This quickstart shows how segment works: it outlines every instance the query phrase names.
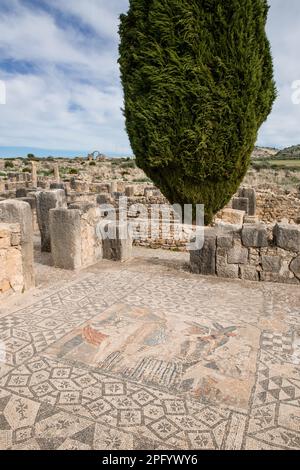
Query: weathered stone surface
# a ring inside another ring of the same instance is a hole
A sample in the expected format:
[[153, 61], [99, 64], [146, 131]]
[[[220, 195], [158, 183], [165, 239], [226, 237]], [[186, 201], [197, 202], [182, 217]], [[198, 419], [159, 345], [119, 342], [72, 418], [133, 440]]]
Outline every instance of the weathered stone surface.
[[199, 250], [194, 250], [190, 251], [190, 258], [191, 268], [192, 272], [204, 275], [216, 275], [216, 260], [217, 236], [215, 230], [205, 230], [205, 234], [204, 243], [203, 247]]
[[259, 220], [257, 216], [247, 215], [245, 215], [244, 220], [244, 224], [254, 224], [259, 223]]
[[246, 265], [242, 266], [240, 266], [240, 275], [241, 279], [247, 280], [250, 281], [259, 281], [259, 271], [256, 266]]
[[112, 194], [116, 192], [118, 192], [118, 182], [116, 181], [112, 181], [110, 187], [110, 193]]
[[247, 215], [249, 212], [249, 202], [248, 198], [242, 197], [236, 197], [232, 199], [232, 208], [236, 210], [244, 211]]
[[248, 249], [243, 247], [239, 244], [235, 244], [228, 252], [228, 264], [246, 264], [248, 260]]
[[49, 214], [49, 224], [51, 244], [51, 248], [54, 266], [64, 269], [74, 270], [81, 267], [81, 215], [80, 210], [72, 209], [69, 210], [62, 208], [60, 209], [50, 209]]
[[50, 186], [50, 190], [59, 189], [65, 190], [66, 188], [65, 189], [65, 184], [63, 183], [59, 183], [55, 182], [57, 183], [51, 183]]
[[51, 240], [49, 226], [49, 211], [54, 208], [65, 208], [67, 204], [66, 203], [66, 198], [64, 190], [52, 190], [50, 191], [42, 191], [36, 193], [37, 209], [37, 215], [38, 223], [41, 234], [41, 250], [44, 252], [51, 252]]
[[226, 208], [219, 212], [217, 216], [217, 220], [221, 220], [222, 222], [242, 227], [243, 221], [246, 212], [242, 211], [228, 208]]
[[267, 271], [275, 273], [279, 273], [279, 272], [281, 268], [281, 258], [278, 256], [274, 256], [262, 255], [261, 257], [262, 263], [262, 267], [264, 271]]
[[125, 193], [126, 197], [133, 197], [135, 193], [135, 187], [133, 186], [126, 186], [125, 189]]
[[299, 280], [290, 272], [290, 275], [286, 272], [282, 274], [280, 273], [275, 273], [264, 271], [260, 272], [260, 277], [261, 281], [268, 282], [281, 283], [296, 284], [294, 285], [299, 284]]
[[102, 204], [111, 204], [113, 201], [113, 199], [111, 195], [107, 193], [102, 193], [97, 196], [97, 204], [101, 205]]
[[217, 275], [220, 277], [233, 279], [237, 279], [239, 276], [239, 267], [238, 265], [230, 264], [225, 265], [221, 264], [217, 264]]
[[33, 226], [31, 209], [28, 203], [16, 199], [14, 200], [7, 200], [0, 202], [0, 222], [5, 223], [16, 223], [20, 225], [21, 235], [22, 265], [24, 280], [24, 290], [34, 287], [35, 282], [34, 277], [33, 254]]
[[244, 187], [240, 189], [239, 195], [244, 198], [247, 198], [248, 200], [248, 212], [247, 212], [249, 216], [255, 216], [256, 212], [256, 191], [252, 188], [248, 188]]
[[286, 250], [296, 252], [300, 252], [300, 225], [276, 224], [273, 233], [274, 237], [274, 241], [276, 245]]
[[233, 234], [231, 233], [227, 234], [222, 234], [217, 236], [217, 246], [221, 248], [231, 248], [233, 244]]
[[293, 259], [290, 265], [290, 269], [299, 280], [300, 278], [300, 255]]
[[103, 254], [103, 258], [112, 260], [117, 261], [126, 261], [130, 259], [132, 255], [132, 239], [130, 234], [128, 230], [128, 224], [119, 224], [112, 221], [108, 222], [105, 228], [110, 235], [110, 236], [102, 238]]
[[264, 247], [268, 246], [268, 235], [266, 226], [263, 224], [247, 224], [243, 226], [242, 233], [242, 242], [245, 247]]
[[27, 194], [28, 190], [25, 188], [18, 188], [20, 189], [16, 189], [16, 198], [22, 198], [27, 196]]

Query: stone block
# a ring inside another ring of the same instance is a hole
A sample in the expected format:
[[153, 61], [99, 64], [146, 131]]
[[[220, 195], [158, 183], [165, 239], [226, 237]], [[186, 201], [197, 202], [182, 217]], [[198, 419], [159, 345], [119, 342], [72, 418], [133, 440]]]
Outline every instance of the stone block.
[[128, 224], [125, 223], [121, 224], [112, 221], [107, 223], [105, 230], [110, 235], [102, 238], [103, 256], [104, 259], [119, 261], [123, 262], [129, 260], [132, 256], [132, 245], [133, 241], [128, 229]]
[[248, 249], [238, 244], [235, 244], [228, 252], [228, 259], [227, 257], [228, 264], [246, 264], [248, 260]]
[[260, 280], [266, 282], [283, 283], [292, 284], [296, 285], [299, 284], [299, 281], [291, 272], [290, 275], [278, 273], [274, 273], [265, 271], [260, 272]]
[[298, 253], [300, 252], [300, 226], [298, 225], [280, 224], [276, 224], [273, 231], [274, 242], [277, 246], [286, 250], [291, 251]]
[[67, 208], [65, 192], [62, 190], [52, 190], [50, 191], [42, 191], [36, 193], [37, 209], [37, 218], [39, 227], [41, 234], [41, 252], [51, 252], [51, 240], [49, 226], [49, 210], [56, 208]]
[[96, 200], [98, 205], [107, 204], [111, 204], [113, 203], [113, 199], [111, 195], [108, 193], [102, 193], [98, 195]]
[[16, 199], [12, 200], [7, 200], [0, 202], [0, 222], [5, 223], [20, 224], [22, 259], [22, 265], [24, 281], [24, 290], [27, 290], [35, 286], [34, 272], [33, 249], [33, 226], [31, 209], [28, 203]]
[[247, 215], [245, 215], [244, 220], [244, 224], [254, 224], [259, 223], [259, 220], [257, 216]]
[[264, 271], [272, 272], [275, 273], [279, 273], [281, 268], [281, 258], [278, 256], [274, 256], [262, 255], [261, 257], [262, 267]]
[[135, 187], [133, 186], [126, 186], [125, 189], [125, 193], [126, 197], [134, 197], [135, 191]]
[[233, 235], [229, 233], [230, 234], [222, 234], [217, 236], [217, 246], [220, 248], [231, 248], [233, 244]]
[[246, 213], [244, 214], [248, 214], [249, 210], [249, 202], [248, 198], [242, 197], [236, 197], [232, 199], [232, 209], [243, 211]]
[[209, 230], [205, 230], [204, 241], [203, 247], [198, 250], [190, 250], [190, 258], [191, 272], [204, 275], [216, 275], [216, 258], [217, 240], [217, 236], [216, 231], [211, 229]]
[[228, 265], [218, 264], [217, 267], [217, 275], [220, 277], [232, 279], [236, 279], [239, 278], [239, 267], [238, 265], [230, 264], [232, 265], [226, 264]]
[[290, 265], [290, 269], [296, 277], [300, 280], [300, 255], [293, 259]]
[[244, 211], [237, 210], [229, 208], [225, 208], [218, 214], [218, 218], [220, 218], [223, 222], [241, 227], [242, 226], [245, 213]]
[[63, 208], [59, 209], [49, 209], [49, 227], [51, 243], [51, 248], [54, 266], [59, 268], [73, 270], [77, 269], [81, 267], [81, 214], [80, 210], [74, 209], [66, 209]]
[[266, 226], [263, 224], [244, 224], [242, 231], [242, 242], [245, 247], [264, 247], [268, 246], [268, 234]]
[[248, 212], [247, 212], [249, 216], [255, 216], [256, 212], [256, 193], [254, 189], [252, 188], [248, 188], [244, 187], [240, 189], [239, 194], [240, 197], [247, 198], [248, 200]]
[[60, 189], [65, 191], [66, 189], [66, 187], [64, 183], [50, 183], [50, 190]]
[[28, 190], [25, 188], [20, 188], [16, 190], [16, 198], [22, 198], [27, 196], [27, 194]]
[[259, 271], [256, 266], [244, 265], [245, 266], [240, 266], [240, 278], [245, 280], [252, 281], [259, 281], [260, 279], [259, 275], [260, 277]]

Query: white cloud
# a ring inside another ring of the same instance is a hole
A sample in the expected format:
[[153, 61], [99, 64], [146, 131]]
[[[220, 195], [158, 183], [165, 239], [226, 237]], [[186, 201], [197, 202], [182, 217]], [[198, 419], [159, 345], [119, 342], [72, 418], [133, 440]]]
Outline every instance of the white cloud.
[[[118, 54], [118, 18], [120, 13], [128, 10], [128, 0], [43, 0], [30, 7], [30, 0], [0, 0], [0, 80], [6, 80], [7, 104], [0, 106], [0, 146], [19, 146], [67, 149], [97, 149], [104, 152], [131, 153], [127, 136], [124, 129], [124, 120], [120, 109], [123, 103], [117, 62]], [[298, 49], [300, 42], [299, 20], [300, 16], [300, 0], [269, 0], [271, 6], [268, 25], [268, 34], [271, 42], [274, 59], [275, 73], [279, 95], [271, 115], [260, 131], [258, 143], [262, 145], [283, 146], [299, 143], [300, 105], [293, 104], [291, 99], [293, 82], [300, 79], [300, 63], [298, 59]], [[47, 5], [46, 9], [37, 6]]]
[[[84, 1], [70, 2], [66, 0], [58, 4], [65, 14], [79, 15], [84, 22], [95, 31], [95, 36], [90, 35], [88, 40], [74, 25], [73, 21], [63, 27], [56, 22], [54, 15], [46, 11], [27, 7], [19, 1], [14, 0], [14, 8], [7, 13], [0, 13], [0, 47], [2, 59], [11, 60], [14, 68], [16, 62], [34, 64], [34, 69], [22, 74], [19, 70], [12, 72], [2, 67], [0, 78], [6, 82], [7, 96], [7, 105], [0, 107], [0, 146], [30, 146], [65, 150], [82, 149], [98, 149], [103, 152], [122, 153], [131, 153], [127, 136], [124, 130], [124, 120], [120, 108], [124, 105], [119, 80], [117, 41], [118, 14], [109, 7], [105, 11], [104, 2]], [[97, 16], [99, 20], [99, 27], [96, 32]], [[84, 8], [88, 2], [92, 9]], [[55, 1], [51, 0], [51, 7], [55, 6]]]

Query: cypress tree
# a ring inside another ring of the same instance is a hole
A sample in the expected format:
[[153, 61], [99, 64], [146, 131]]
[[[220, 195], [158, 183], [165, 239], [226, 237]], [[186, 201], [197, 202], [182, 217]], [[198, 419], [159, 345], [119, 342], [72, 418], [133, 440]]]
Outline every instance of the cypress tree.
[[276, 95], [270, 46], [265, 32], [268, 10], [267, 0], [131, 0], [127, 15], [121, 15], [119, 61], [124, 92], [126, 126], [130, 141], [137, 163], [161, 190], [171, 203], [205, 205], [205, 222], [210, 223], [214, 214], [226, 205], [239, 186], [248, 168], [259, 128], [269, 115]]

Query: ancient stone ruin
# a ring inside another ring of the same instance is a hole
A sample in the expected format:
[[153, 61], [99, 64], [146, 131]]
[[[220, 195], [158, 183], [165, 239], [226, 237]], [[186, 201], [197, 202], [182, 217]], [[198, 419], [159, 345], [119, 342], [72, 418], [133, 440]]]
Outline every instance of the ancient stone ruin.
[[[132, 245], [137, 246], [182, 251], [188, 251], [190, 242], [196, 233], [192, 223], [184, 223], [175, 208], [170, 206], [158, 189], [148, 182], [142, 183], [127, 182], [121, 179], [107, 180], [99, 182], [74, 176], [62, 179], [58, 162], [52, 163], [52, 176], [41, 176], [38, 171], [38, 162], [32, 161], [30, 173], [8, 173], [7, 180], [0, 180], [1, 260], [1, 293], [25, 291], [34, 285], [33, 238], [37, 233], [41, 240], [41, 251], [50, 254], [54, 266], [61, 269], [75, 270], [87, 267], [106, 259], [125, 261], [132, 257]], [[292, 212], [287, 210], [288, 217], [269, 221], [269, 216], [261, 216], [267, 213], [268, 204], [262, 209], [263, 194], [246, 185], [241, 187], [226, 208], [218, 213], [212, 227], [205, 228], [204, 247], [190, 251], [190, 268], [193, 273], [253, 281], [267, 281], [299, 284], [300, 226], [295, 223], [299, 214], [299, 206]], [[114, 232], [114, 237], [107, 236], [107, 232]], [[102, 159], [101, 164], [105, 166], [109, 163]], [[21, 270], [19, 257], [23, 263]]]

